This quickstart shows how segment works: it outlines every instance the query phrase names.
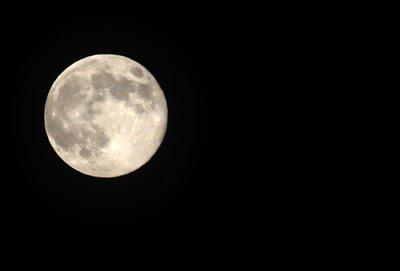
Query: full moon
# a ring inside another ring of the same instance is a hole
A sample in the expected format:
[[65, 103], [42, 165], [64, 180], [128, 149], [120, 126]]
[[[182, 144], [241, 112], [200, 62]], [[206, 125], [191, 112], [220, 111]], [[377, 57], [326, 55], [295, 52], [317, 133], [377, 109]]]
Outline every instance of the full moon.
[[72, 64], [59, 75], [53, 84], [47, 96], [44, 113], [45, 129], [51, 145], [60, 158], [71, 167], [80, 172], [90, 176], [107, 178], [120, 176], [133, 172], [150, 160], [159, 147], [165, 135], [167, 124], [167, 106], [165, 96], [159, 85], [151, 73], [138, 62], [123, 56], [106, 54], [86, 57]]

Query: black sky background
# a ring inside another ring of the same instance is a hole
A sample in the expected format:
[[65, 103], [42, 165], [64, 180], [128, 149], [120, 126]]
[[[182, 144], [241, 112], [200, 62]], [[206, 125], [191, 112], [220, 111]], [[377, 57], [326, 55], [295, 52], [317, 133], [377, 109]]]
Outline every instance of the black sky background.
[[[245, 71], [238, 64], [241, 59], [240, 49], [244, 38], [238, 21], [211, 10], [203, 11], [192, 7], [186, 9], [158, 10], [145, 14], [122, 8], [112, 9], [103, 8], [57, 13], [45, 10], [19, 15], [22, 21], [7, 28], [8, 42], [7, 50], [14, 73], [9, 76], [12, 88], [14, 143], [10, 148], [15, 161], [10, 166], [7, 182], [12, 184], [12, 189], [5, 191], [11, 217], [11, 226], [18, 228], [29, 225], [30, 230], [100, 225], [115, 229], [143, 224], [153, 224], [174, 226], [215, 224], [234, 209], [225, 196], [229, 194], [230, 186], [234, 185], [235, 165], [230, 163], [240, 149], [238, 142], [226, 136], [229, 125], [235, 121], [241, 121], [241, 112], [231, 112], [240, 90], [238, 76]], [[124, 55], [137, 61], [151, 71], [164, 91], [168, 103], [169, 117], [166, 136], [159, 150], [149, 163], [131, 174], [113, 179], [100, 179], [84, 175], [72, 169], [57, 156], [48, 142], [44, 127], [43, 113], [47, 94], [56, 77], [66, 68], [77, 60], [90, 55], [107, 53]], [[227, 173], [230, 166], [233, 172]]]
[[[170, 2], [90, 3], [78, 3], [15, 3], [18, 7], [1, 9], [0, 23], [1, 63], [2, 71], [1, 101], [2, 157], [0, 227], [6, 225], [5, 235], [11, 238], [36, 237], [33, 247], [46, 239], [77, 236], [76, 240], [83, 240], [89, 234], [101, 243], [106, 237], [122, 240], [130, 239], [132, 246], [144, 231], [136, 230], [136, 226], [153, 229], [151, 233], [171, 237], [170, 248], [174, 245], [180, 232], [189, 243], [195, 238], [207, 241], [205, 253], [214, 247], [219, 258], [223, 251], [216, 243], [220, 242], [238, 251], [247, 250], [257, 256], [260, 252], [258, 246], [267, 244], [275, 251], [293, 250], [296, 255], [310, 244], [322, 253], [327, 253], [320, 244], [331, 244], [339, 241], [342, 249], [351, 238], [342, 242], [342, 230], [354, 235], [349, 226], [366, 201], [360, 200], [359, 169], [354, 166], [357, 156], [350, 153], [358, 139], [347, 140], [355, 123], [346, 110], [347, 104], [359, 104], [359, 95], [352, 92], [357, 82], [347, 83], [357, 69], [354, 55], [359, 54], [368, 42], [354, 43], [359, 29], [369, 30], [357, 16], [348, 16], [357, 23], [352, 26], [340, 15], [344, 12], [360, 14], [345, 7], [316, 7], [301, 3], [279, 3], [280, 7], [248, 2], [190, 2], [175, 4]], [[66, 165], [51, 148], [45, 132], [43, 116], [46, 97], [54, 80], [67, 67], [83, 57], [102, 53], [121, 54], [140, 62], [155, 76], [166, 96], [169, 112], [168, 126], [165, 139], [154, 157], [140, 169], [126, 176], [107, 180], [85, 176]], [[238, 245], [241, 238], [257, 244]], [[107, 251], [119, 246], [98, 246]], [[361, 65], [370, 59], [363, 53]], [[310, 243], [311, 236], [316, 236], [317, 244]], [[277, 245], [270, 245], [275, 237]], [[337, 239], [326, 242], [326, 237]], [[347, 174], [354, 167], [354, 174]]]

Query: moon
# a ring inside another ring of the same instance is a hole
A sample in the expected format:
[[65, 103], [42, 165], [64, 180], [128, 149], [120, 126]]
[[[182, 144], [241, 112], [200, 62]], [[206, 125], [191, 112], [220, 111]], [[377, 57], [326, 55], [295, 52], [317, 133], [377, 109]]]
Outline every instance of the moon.
[[44, 113], [45, 130], [51, 145], [60, 158], [72, 168], [84, 174], [96, 177], [109, 178], [125, 175], [136, 170], [148, 162], [156, 152], [163, 140], [167, 125], [167, 103], [163, 92], [153, 75], [139, 63], [129, 58], [118, 55], [105, 54], [89, 56], [78, 61], [67, 68], [60, 74], [52, 85], [47, 97]]

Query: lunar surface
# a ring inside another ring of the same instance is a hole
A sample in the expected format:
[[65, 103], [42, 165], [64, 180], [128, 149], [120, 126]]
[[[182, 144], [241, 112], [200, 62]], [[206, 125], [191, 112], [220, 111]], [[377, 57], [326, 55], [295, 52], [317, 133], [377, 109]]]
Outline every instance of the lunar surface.
[[52, 85], [46, 101], [44, 117], [46, 133], [53, 148], [63, 161], [76, 170], [84, 174], [97, 177], [114, 177], [127, 174], [137, 169], [150, 160], [160, 146], [165, 134], [167, 123], [167, 104], [162, 90], [152, 74], [140, 64], [126, 57], [115, 55], [94, 55], [77, 61], [62, 72]]

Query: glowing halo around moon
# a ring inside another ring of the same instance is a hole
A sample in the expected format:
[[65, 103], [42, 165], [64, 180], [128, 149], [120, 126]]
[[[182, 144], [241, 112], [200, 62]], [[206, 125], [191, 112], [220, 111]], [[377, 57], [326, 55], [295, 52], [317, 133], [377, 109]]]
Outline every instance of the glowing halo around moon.
[[126, 57], [115, 55], [94, 55], [82, 59], [74, 63], [62, 72], [54, 82], [48, 94], [44, 111], [45, 128], [50, 144], [61, 159], [75, 170], [87, 175], [106, 178], [115, 177], [131, 173], [149, 161], [159, 147], [165, 135], [167, 124], [167, 104], [163, 92], [152, 74], [140, 64]]

